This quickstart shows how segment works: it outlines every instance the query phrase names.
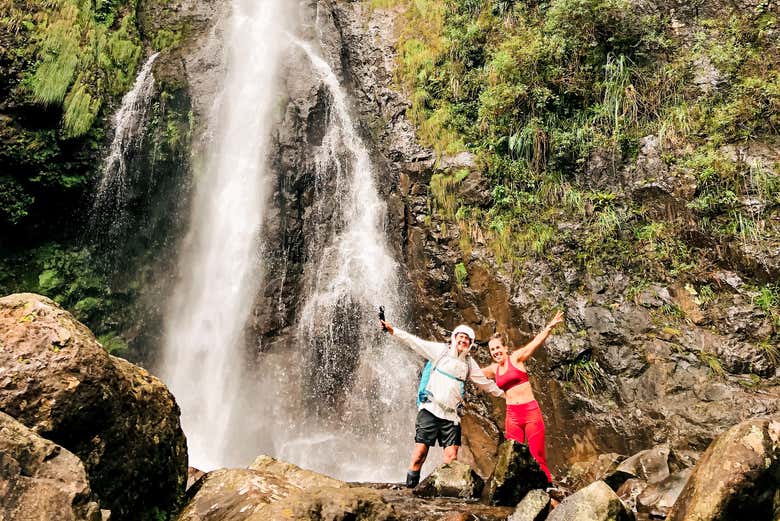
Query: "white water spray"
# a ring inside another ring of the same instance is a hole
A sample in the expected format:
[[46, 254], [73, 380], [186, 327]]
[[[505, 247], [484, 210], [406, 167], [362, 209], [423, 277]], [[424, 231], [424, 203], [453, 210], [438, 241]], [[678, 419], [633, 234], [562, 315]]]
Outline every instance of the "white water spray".
[[226, 465], [245, 465], [247, 461], [236, 461], [233, 448], [253, 443], [245, 438], [241, 393], [253, 387], [246, 372], [244, 331], [262, 275], [259, 263], [259, 239], [266, 200], [267, 157], [269, 145], [271, 112], [276, 94], [274, 81], [284, 37], [286, 0], [234, 0], [226, 48], [229, 53], [223, 87], [214, 107], [208, 130], [211, 139], [206, 155], [205, 169], [197, 176], [190, 231], [186, 237], [176, 286], [167, 318], [161, 375], [172, 390], [182, 410], [182, 425], [188, 440], [190, 464], [206, 471]]
[[[388, 250], [382, 223], [387, 211], [374, 182], [374, 170], [367, 150], [350, 115], [346, 93], [332, 69], [306, 42], [294, 41], [304, 52], [333, 99], [328, 127], [316, 159], [318, 163], [315, 210], [325, 208], [334, 213], [330, 236], [318, 246], [307, 276], [306, 300], [299, 321], [300, 354], [290, 359], [310, 361], [309, 371], [299, 368], [288, 372], [300, 387], [313, 386], [302, 401], [293, 400], [292, 412], [276, 411], [274, 432], [275, 450], [280, 458], [343, 479], [354, 481], [398, 481], [403, 475], [413, 438], [415, 408], [413, 402], [417, 384], [416, 367], [420, 364], [411, 351], [378, 333], [376, 314], [378, 304], [385, 304], [389, 319], [397, 321], [402, 314], [397, 277], [398, 266]], [[320, 186], [336, 187], [326, 194]], [[291, 391], [282, 394], [290, 399], [295, 394]]]
[[122, 100], [120, 108], [112, 117], [112, 123], [114, 134], [107, 157], [104, 161], [100, 179], [96, 187], [92, 218], [94, 223], [103, 213], [110, 212], [114, 214], [121, 211], [124, 206], [128, 188], [127, 169], [127, 159], [132, 151], [138, 148], [142, 140], [154, 83], [152, 68], [159, 53], [154, 53], [145, 63], [137, 76], [132, 89], [126, 93]]

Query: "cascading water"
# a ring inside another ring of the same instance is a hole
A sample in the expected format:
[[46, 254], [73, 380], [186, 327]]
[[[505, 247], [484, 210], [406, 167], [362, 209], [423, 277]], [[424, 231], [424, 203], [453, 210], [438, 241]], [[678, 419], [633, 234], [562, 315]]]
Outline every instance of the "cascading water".
[[96, 187], [91, 215], [91, 226], [96, 232], [99, 227], [121, 226], [122, 214], [126, 201], [128, 186], [128, 159], [140, 146], [148, 114], [148, 110], [154, 86], [153, 65], [159, 53], [155, 53], [146, 61], [138, 75], [132, 89], [123, 97], [120, 109], [111, 117], [114, 134], [107, 156], [104, 161], [101, 176]]
[[259, 239], [266, 200], [266, 185], [271, 113], [277, 93], [274, 81], [286, 27], [285, 0], [234, 0], [225, 48], [229, 53], [221, 92], [213, 109], [208, 128], [210, 138], [203, 172], [197, 176], [190, 229], [185, 239], [179, 272], [166, 323], [164, 352], [160, 373], [176, 397], [182, 411], [182, 424], [187, 437], [191, 465], [208, 471], [219, 466], [247, 464], [235, 458], [233, 448], [254, 443], [243, 438], [242, 418], [247, 414], [241, 409], [242, 395], [254, 388], [246, 371], [244, 330], [262, 275], [259, 263]]
[[386, 208], [377, 191], [370, 157], [350, 115], [345, 91], [330, 66], [307, 43], [296, 40], [331, 97], [331, 108], [326, 132], [316, 159], [317, 167], [314, 211], [323, 214], [319, 222], [330, 222], [328, 230], [316, 230], [309, 253], [311, 265], [306, 268], [305, 302], [299, 319], [297, 352], [289, 354], [282, 378], [267, 378], [260, 387], [274, 390], [273, 410], [264, 414], [274, 452], [282, 459], [347, 480], [360, 481], [399, 480], [408, 459], [413, 436], [414, 415], [413, 396], [416, 389], [416, 358], [408, 349], [395, 343], [378, 331], [376, 315], [378, 304], [386, 305], [388, 318], [397, 320], [401, 314], [396, 264], [388, 250], [382, 224]]
[[249, 366], [244, 332], [262, 281], [259, 239], [266, 209], [266, 185], [272, 107], [277, 97], [274, 80], [281, 50], [292, 42], [284, 22], [283, 0], [235, 0], [227, 48], [231, 49], [224, 84], [207, 131], [211, 138], [204, 173], [198, 177], [190, 231], [185, 239], [178, 283], [170, 303], [161, 373], [182, 408], [182, 424], [188, 439], [191, 465], [206, 470], [229, 465], [245, 465], [262, 452], [346, 480], [397, 480], [403, 474], [413, 434], [417, 357], [377, 330], [376, 305], [385, 305], [389, 318], [397, 322], [401, 312], [396, 265], [386, 245], [382, 222], [387, 209], [377, 193], [369, 154], [350, 115], [345, 92], [330, 66], [308, 43], [294, 40], [330, 98], [325, 133], [317, 152], [313, 210], [319, 229], [311, 231], [297, 328], [282, 349], [261, 352]]

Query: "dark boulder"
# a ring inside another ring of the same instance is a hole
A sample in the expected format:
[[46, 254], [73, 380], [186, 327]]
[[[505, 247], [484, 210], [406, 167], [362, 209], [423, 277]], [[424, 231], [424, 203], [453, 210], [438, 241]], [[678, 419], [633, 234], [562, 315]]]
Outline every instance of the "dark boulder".
[[414, 494], [421, 497], [454, 497], [468, 499], [475, 499], [479, 497], [484, 485], [482, 478], [467, 464], [454, 461], [438, 467], [413, 490]]
[[773, 520], [775, 494], [780, 486], [780, 423], [766, 419], [753, 419], [738, 424], [720, 435], [707, 449], [697, 464], [668, 517], [668, 521], [712, 521], [730, 519]]
[[51, 300], [34, 294], [15, 294], [0, 299], [0, 365], [0, 410], [12, 416], [38, 434], [71, 451], [84, 462], [92, 489], [104, 507], [111, 509], [113, 520], [145, 520], [175, 509], [183, 492], [187, 477], [186, 441], [179, 422], [179, 410], [171, 394], [161, 382], [144, 370], [122, 359], [110, 356], [85, 326]]
[[529, 491], [536, 489], [543, 489], [548, 487], [549, 483], [547, 478], [525, 444], [512, 440], [506, 440], [499, 448], [498, 457], [494, 472], [483, 495], [484, 499], [492, 504], [512, 506], [520, 502]]
[[0, 499], [0, 519], [19, 520], [44, 519], [70, 521], [100, 521], [102, 516], [99, 505], [91, 491], [83, 464], [74, 454], [41, 437], [8, 415], [0, 412]]

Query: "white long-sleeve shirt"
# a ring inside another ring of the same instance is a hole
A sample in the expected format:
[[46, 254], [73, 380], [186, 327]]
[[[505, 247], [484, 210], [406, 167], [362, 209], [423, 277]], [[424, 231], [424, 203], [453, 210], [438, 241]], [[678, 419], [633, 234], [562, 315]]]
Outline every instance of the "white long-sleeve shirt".
[[431, 371], [427, 388], [433, 396], [433, 400], [420, 404], [419, 408], [427, 410], [436, 416], [460, 424], [460, 418], [457, 414], [456, 407], [462, 399], [460, 382], [440, 372], [440, 370], [459, 379], [465, 381], [467, 377], [480, 389], [497, 397], [503, 396], [504, 392], [498, 387], [494, 381], [485, 377], [477, 363], [467, 353], [459, 354], [456, 348], [443, 343], [423, 340], [405, 331], [395, 328], [394, 336], [418, 353], [433, 362], [438, 370]]

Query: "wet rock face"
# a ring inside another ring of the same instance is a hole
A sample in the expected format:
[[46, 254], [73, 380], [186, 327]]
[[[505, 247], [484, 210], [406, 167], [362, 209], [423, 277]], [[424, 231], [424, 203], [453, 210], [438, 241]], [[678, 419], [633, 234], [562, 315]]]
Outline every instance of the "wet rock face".
[[547, 518], [547, 521], [633, 521], [635, 517], [631, 511], [627, 509], [620, 499], [604, 481], [597, 481], [575, 493], [562, 501]]
[[492, 504], [509, 506], [516, 505], [530, 491], [536, 489], [543, 489], [549, 486], [547, 478], [525, 444], [519, 443], [514, 440], [506, 440], [499, 448], [496, 466], [483, 496], [484, 499]]
[[502, 438], [502, 434], [487, 411], [473, 410], [474, 406], [467, 406], [467, 412], [463, 417], [461, 423], [462, 435], [469, 443], [463, 446], [457, 459], [469, 465], [484, 479], [489, 478], [495, 466], [499, 447], [499, 443]]
[[[569, 472], [564, 476], [562, 480], [566, 485], [575, 490], [583, 487], [590, 483], [600, 480], [605, 480], [606, 476], [613, 474], [616, 470], [621, 461], [625, 460], [625, 456], [615, 453], [610, 453], [606, 454], [600, 454], [590, 460], [577, 462], [573, 464], [569, 467]], [[613, 489], [617, 488], [612, 486]]]
[[775, 494], [780, 484], [780, 422], [767, 420], [755, 419], [738, 424], [719, 436], [707, 449], [700, 459], [668, 517], [668, 521], [713, 521], [727, 519], [743, 519], [768, 520], [773, 519]]
[[649, 514], [656, 517], [666, 517], [681, 491], [691, 473], [691, 468], [684, 468], [685, 463], [665, 444], [638, 453], [624, 460], [605, 475], [603, 479], [632, 510]]
[[43, 438], [6, 414], [0, 412], [0, 505], [0, 519], [13, 519], [24, 520], [41, 519], [83, 521], [101, 521], [100, 507], [91, 491], [83, 464], [74, 454]]
[[0, 409], [40, 435], [71, 451], [83, 461], [92, 488], [104, 508], [110, 508], [114, 520], [143, 520], [175, 508], [183, 491], [187, 476], [186, 442], [179, 421], [179, 410], [171, 394], [157, 378], [124, 360], [108, 355], [89, 330], [51, 300], [34, 294], [19, 294], [0, 298], [0, 368]]
[[438, 467], [414, 489], [414, 495], [422, 497], [453, 497], [467, 499], [475, 499], [479, 497], [485, 484], [482, 478], [469, 466], [458, 461], [454, 461]]

